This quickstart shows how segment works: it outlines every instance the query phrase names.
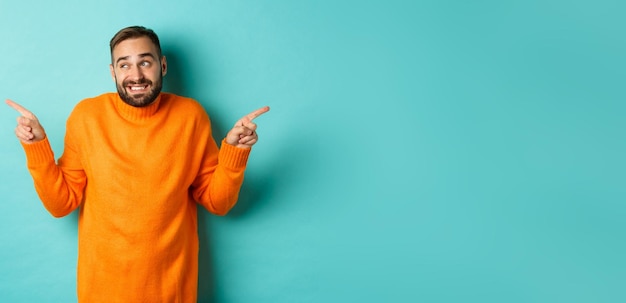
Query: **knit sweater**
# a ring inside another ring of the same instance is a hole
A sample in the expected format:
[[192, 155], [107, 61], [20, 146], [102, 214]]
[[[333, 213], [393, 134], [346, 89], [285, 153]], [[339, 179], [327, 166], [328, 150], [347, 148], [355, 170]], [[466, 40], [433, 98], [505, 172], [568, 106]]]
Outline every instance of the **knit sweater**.
[[129, 106], [113, 92], [96, 97], [84, 100], [76, 106], [67, 121], [64, 151], [57, 164], [47, 138], [37, 143], [24, 144], [29, 169], [39, 196], [47, 210], [55, 217], [65, 216], [78, 207], [78, 253], [77, 290], [79, 302], [196, 302], [198, 267], [197, 202], [214, 214], [225, 215], [234, 205], [238, 197], [250, 149], [241, 149], [223, 142], [219, 150], [212, 137], [209, 118], [197, 101], [163, 92], [152, 105], [141, 108]]

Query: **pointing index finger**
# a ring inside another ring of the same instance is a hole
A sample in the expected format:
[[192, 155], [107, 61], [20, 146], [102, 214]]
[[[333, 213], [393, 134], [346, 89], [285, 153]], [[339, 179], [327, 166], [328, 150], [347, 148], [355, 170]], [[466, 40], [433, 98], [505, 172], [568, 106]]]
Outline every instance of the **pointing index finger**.
[[246, 115], [242, 120], [247, 120], [245, 121], [249, 122], [270, 110], [269, 106], [265, 106], [263, 107], [258, 109]]
[[8, 105], [14, 109], [18, 112], [23, 116], [29, 118], [33, 118], [34, 116], [31, 112], [17, 103], [11, 100], [8, 99], [5, 101], [7, 105]]

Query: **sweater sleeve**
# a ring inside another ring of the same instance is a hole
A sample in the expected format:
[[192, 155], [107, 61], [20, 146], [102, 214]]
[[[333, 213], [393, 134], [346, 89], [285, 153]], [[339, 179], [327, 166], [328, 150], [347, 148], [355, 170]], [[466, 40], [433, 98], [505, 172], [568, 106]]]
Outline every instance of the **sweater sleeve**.
[[[27, 165], [30, 173], [33, 179], [35, 188], [45, 208], [55, 217], [62, 217], [70, 213], [79, 206], [82, 201], [84, 188], [86, 184], [86, 176], [84, 171], [80, 168], [61, 165], [64, 160], [59, 159], [59, 166], [55, 162], [54, 155], [47, 137], [43, 140], [35, 143], [29, 144], [22, 143], [27, 159]], [[76, 158], [75, 152], [66, 145], [63, 157], [67, 163], [67, 159]]]
[[227, 143], [223, 140], [219, 152], [215, 142], [211, 139], [207, 147], [204, 158], [201, 165], [200, 172], [192, 185], [192, 194], [195, 200], [206, 208], [210, 212], [217, 215], [225, 215], [236, 204], [241, 186], [243, 182], [246, 165], [251, 149], [246, 149], [238, 148]]

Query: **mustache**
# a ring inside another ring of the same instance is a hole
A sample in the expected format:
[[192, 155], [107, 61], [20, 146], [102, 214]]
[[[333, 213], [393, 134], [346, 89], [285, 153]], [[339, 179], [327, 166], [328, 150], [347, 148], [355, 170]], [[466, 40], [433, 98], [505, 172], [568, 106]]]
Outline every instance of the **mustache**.
[[151, 81], [147, 79], [142, 79], [138, 81], [127, 80], [123, 82], [123, 86], [134, 85], [142, 85], [146, 84], [148, 85], [152, 85], [152, 81]]

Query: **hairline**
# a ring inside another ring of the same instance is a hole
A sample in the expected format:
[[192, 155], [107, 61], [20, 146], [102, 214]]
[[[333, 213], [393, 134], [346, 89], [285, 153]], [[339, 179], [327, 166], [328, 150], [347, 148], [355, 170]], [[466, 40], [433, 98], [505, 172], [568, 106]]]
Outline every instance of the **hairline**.
[[111, 64], [113, 64], [115, 59], [113, 56], [114, 49], [122, 42], [128, 40], [141, 38], [145, 37], [148, 38], [156, 49], [157, 55], [157, 60], [161, 60], [163, 56], [158, 35], [152, 30], [148, 28], [141, 26], [131, 26], [124, 28], [117, 32], [109, 42], [110, 48]]

